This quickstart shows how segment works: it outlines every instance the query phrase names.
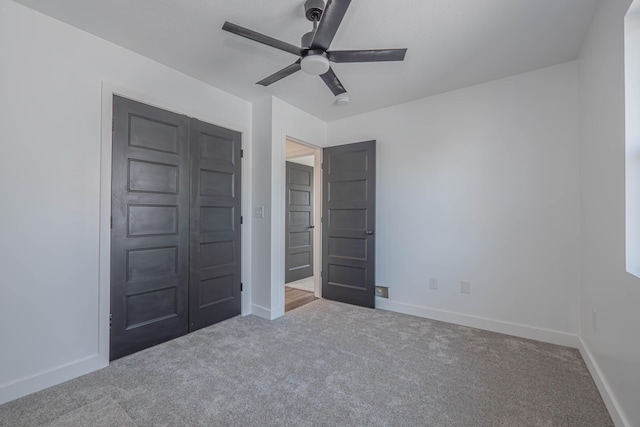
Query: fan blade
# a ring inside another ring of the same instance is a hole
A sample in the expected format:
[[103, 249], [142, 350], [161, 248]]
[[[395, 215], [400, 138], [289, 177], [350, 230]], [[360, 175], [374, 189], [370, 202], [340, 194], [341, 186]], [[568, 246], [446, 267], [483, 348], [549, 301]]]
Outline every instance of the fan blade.
[[327, 0], [325, 8], [323, 12], [311, 45], [311, 49], [320, 49], [325, 51], [328, 50], [331, 43], [350, 4], [351, 0]]
[[301, 61], [300, 59], [294, 63], [275, 73], [256, 83], [265, 86], [267, 86], [280, 80], [283, 78], [288, 76], [300, 70], [301, 68]]
[[395, 61], [403, 61], [407, 50], [406, 48], [404, 49], [389, 49], [367, 50], [353, 50], [331, 51], [327, 52], [330, 61], [337, 63], [360, 62], [372, 62]]
[[329, 88], [335, 96], [339, 95], [346, 92], [346, 90], [332, 69], [330, 68], [328, 72], [320, 76], [325, 83]]
[[301, 49], [298, 47], [254, 31], [229, 22], [225, 22], [222, 28], [224, 30], [249, 39], [299, 56], [301, 55]]

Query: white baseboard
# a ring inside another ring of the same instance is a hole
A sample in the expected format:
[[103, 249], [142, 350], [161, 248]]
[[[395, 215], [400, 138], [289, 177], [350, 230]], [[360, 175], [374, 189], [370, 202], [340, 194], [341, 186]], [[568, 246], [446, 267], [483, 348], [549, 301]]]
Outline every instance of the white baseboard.
[[599, 366], [583, 340], [577, 335], [556, 331], [474, 316], [414, 305], [376, 297], [376, 308], [422, 317], [445, 322], [481, 329], [559, 345], [577, 348], [580, 352], [601, 395], [614, 424], [618, 427], [631, 427], [631, 424], [622, 410]]
[[255, 304], [252, 305], [252, 310], [251, 314], [255, 315], [268, 320], [273, 320], [284, 315], [284, 307], [279, 307], [272, 310], [266, 308]]
[[[630, 423], [623, 412], [599, 366], [585, 343], [579, 336], [561, 332], [457, 313], [393, 301], [383, 298], [376, 298], [376, 308], [402, 313], [480, 329], [576, 348], [579, 350], [590, 372], [615, 425], [621, 427], [631, 427]], [[86, 358], [22, 379], [0, 385], [0, 405], [47, 388], [70, 380], [108, 366], [98, 355], [93, 355]], [[282, 308], [273, 311], [254, 304], [251, 313], [266, 319], [272, 320], [283, 315]]]
[[579, 337], [579, 350], [601, 395], [609, 413], [615, 425], [619, 427], [631, 427], [631, 424], [625, 415], [617, 400], [613, 394], [608, 383], [595, 359], [583, 340]]
[[276, 307], [272, 312], [272, 316], [271, 320], [276, 319], [285, 315], [284, 307]]
[[255, 304], [252, 304], [251, 309], [251, 314], [252, 314], [265, 319], [271, 320], [271, 310]]
[[96, 354], [47, 371], [24, 378], [0, 385], [0, 405], [47, 388], [70, 380], [108, 366], [108, 362], [106, 363]]
[[474, 328], [550, 343], [575, 348], [579, 348], [579, 339], [577, 335], [563, 332], [529, 326], [492, 319], [458, 313], [414, 305], [382, 298], [376, 297], [376, 308], [412, 315]]

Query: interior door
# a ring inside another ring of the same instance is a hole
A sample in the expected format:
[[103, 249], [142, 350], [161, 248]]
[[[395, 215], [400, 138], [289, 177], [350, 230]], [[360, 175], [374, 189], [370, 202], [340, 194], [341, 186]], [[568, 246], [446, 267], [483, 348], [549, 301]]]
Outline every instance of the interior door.
[[114, 359], [185, 334], [188, 329], [189, 189], [188, 118], [123, 98], [114, 96], [112, 191], [111, 270], [111, 330], [110, 360]]
[[314, 229], [313, 210], [313, 167], [286, 161], [286, 211], [285, 228], [286, 232], [285, 241], [285, 283], [289, 283], [294, 281], [313, 276], [313, 233]]
[[327, 148], [323, 149], [323, 253], [322, 294], [324, 298], [371, 308], [375, 308], [375, 141], [357, 143]]
[[239, 314], [241, 309], [241, 134], [236, 132], [120, 97], [114, 96], [113, 124], [111, 269], [111, 307], [110, 360], [121, 357]]
[[191, 249], [189, 291], [189, 324], [192, 331], [231, 317], [241, 313], [241, 192], [241, 133], [191, 119], [191, 226], [190, 241]]

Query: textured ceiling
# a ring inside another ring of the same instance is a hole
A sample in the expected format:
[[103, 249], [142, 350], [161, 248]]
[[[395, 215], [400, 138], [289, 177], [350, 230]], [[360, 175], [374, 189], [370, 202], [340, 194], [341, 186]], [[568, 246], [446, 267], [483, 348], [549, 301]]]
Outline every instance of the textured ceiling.
[[223, 31], [221, 27], [226, 20], [298, 46], [301, 35], [311, 29], [311, 23], [304, 18], [303, 0], [16, 0], [23, 4], [155, 60], [249, 101], [261, 99], [271, 94], [320, 118], [329, 121], [487, 81], [576, 59], [598, 0], [353, 0], [331, 46], [332, 49], [409, 48], [404, 63], [333, 64], [333, 68], [348, 92], [352, 102], [344, 107], [335, 105], [333, 96], [320, 78], [299, 72], [265, 88], [254, 83], [293, 62], [297, 57]]

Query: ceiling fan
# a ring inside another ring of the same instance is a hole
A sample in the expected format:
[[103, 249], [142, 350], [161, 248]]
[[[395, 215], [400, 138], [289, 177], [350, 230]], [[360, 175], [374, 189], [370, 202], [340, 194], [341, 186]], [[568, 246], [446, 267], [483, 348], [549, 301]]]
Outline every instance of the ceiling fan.
[[332, 69], [329, 63], [403, 61], [406, 53], [407, 49], [334, 50], [330, 51], [329, 47], [352, 0], [326, 0], [326, 6], [324, 0], [306, 0], [304, 5], [306, 18], [313, 22], [313, 30], [303, 35], [301, 41], [301, 48], [229, 22], [224, 22], [223, 29], [235, 34], [293, 54], [300, 57], [297, 61], [256, 83], [265, 86], [269, 85], [300, 70], [312, 75], [319, 75], [335, 96], [346, 93], [345, 89]]

